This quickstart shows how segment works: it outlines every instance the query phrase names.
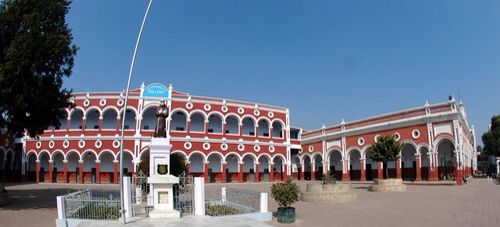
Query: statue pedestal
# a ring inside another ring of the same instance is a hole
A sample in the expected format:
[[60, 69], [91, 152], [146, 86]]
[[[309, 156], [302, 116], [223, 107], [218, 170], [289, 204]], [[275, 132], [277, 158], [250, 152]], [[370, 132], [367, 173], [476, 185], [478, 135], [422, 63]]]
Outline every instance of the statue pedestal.
[[160, 175], [156, 174], [148, 178], [148, 183], [152, 185], [153, 191], [153, 210], [149, 214], [149, 218], [174, 219], [180, 218], [180, 212], [174, 209], [173, 184], [178, 183], [178, 178], [174, 176], [170, 175]]
[[152, 176], [158, 173], [157, 169], [159, 164], [164, 164], [168, 165], [168, 173], [170, 173], [170, 153], [171, 147], [170, 142], [168, 138], [153, 138], [151, 139], [151, 143], [149, 146], [150, 152], [149, 150], [150, 156], [149, 164], [150, 170], [150, 176]]

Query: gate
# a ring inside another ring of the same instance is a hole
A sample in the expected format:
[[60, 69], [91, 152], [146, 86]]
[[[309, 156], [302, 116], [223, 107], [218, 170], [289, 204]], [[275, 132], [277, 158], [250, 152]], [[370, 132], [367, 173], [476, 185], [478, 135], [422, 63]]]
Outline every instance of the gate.
[[181, 216], [190, 215], [194, 214], [194, 186], [193, 177], [183, 172], [179, 177], [179, 184], [175, 184], [173, 188], [174, 196], [174, 209], [179, 211], [181, 214]]
[[141, 170], [137, 174], [132, 177], [132, 191], [131, 189], [132, 195], [132, 210], [133, 208], [132, 216], [142, 216], [146, 217], [151, 209], [153, 208], [153, 200], [152, 195], [150, 192], [149, 184], [147, 182], [147, 177]]

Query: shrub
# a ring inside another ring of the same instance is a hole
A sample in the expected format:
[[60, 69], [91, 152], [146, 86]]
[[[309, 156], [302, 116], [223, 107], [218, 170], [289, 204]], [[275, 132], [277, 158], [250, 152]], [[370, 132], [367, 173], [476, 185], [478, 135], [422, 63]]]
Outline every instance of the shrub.
[[205, 208], [206, 210], [206, 215], [213, 216], [229, 215], [233, 215], [238, 213], [238, 210], [234, 208], [224, 205], [212, 205], [206, 204]]
[[287, 182], [283, 183], [273, 184], [271, 188], [271, 197], [274, 198], [281, 208], [286, 208], [290, 207], [293, 203], [299, 201], [299, 197], [300, 187], [296, 184], [292, 182], [291, 178], [289, 178]]

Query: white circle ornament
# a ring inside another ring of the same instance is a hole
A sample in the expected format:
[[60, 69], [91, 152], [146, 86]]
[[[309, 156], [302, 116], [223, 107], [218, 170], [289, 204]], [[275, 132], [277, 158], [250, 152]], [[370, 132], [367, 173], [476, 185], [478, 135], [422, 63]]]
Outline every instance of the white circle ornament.
[[115, 148], [119, 148], [120, 146], [120, 141], [118, 140], [114, 140], [112, 144], [113, 147]]
[[68, 140], [65, 140], [63, 143], [63, 147], [66, 148], [70, 147], [68, 146], [70, 145]]
[[84, 106], [87, 107], [90, 105], [90, 101], [87, 99], [85, 99], [83, 103]]
[[9, 139], [5, 139], [4, 142], [4, 146], [7, 147], [10, 145]]
[[244, 151], [245, 147], [243, 144], [239, 144], [238, 147], [237, 147], [239, 151]]
[[80, 140], [78, 143], [79, 148], [84, 148], [85, 146], [85, 141], [84, 140]]
[[244, 113], [244, 109], [241, 107], [239, 107], [237, 111], [239, 114], [243, 114]]
[[37, 141], [36, 144], [36, 148], [40, 148], [42, 144], [41, 141]]
[[224, 112], [224, 113], [228, 112], [228, 107], [224, 105], [221, 107], [222, 112]]
[[275, 150], [275, 148], [272, 144], [271, 147], [270, 145], [268, 149], [269, 151], [269, 152], [273, 153]]
[[102, 106], [105, 106], [106, 104], [106, 99], [100, 99], [99, 103], [101, 107]]
[[184, 144], [184, 148], [188, 150], [189, 150], [193, 147], [192, 146], [191, 142], [185, 142]]
[[49, 143], [49, 147], [52, 148], [55, 146], [55, 142], [51, 140]]
[[258, 145], [254, 145], [254, 150], [257, 152], [261, 151], [260, 150], [260, 146]]
[[377, 142], [379, 137], [380, 137], [380, 135], [376, 135], [375, 137], [374, 135], [374, 142]]
[[204, 110], [209, 111], [210, 111], [211, 107], [211, 105], [207, 103], [207, 104], [204, 105]]
[[365, 141], [364, 138], [360, 137], [357, 142], [358, 142], [359, 147], [360, 146], [364, 145]]
[[203, 147], [205, 150], [209, 150], [210, 148], [210, 144], [207, 142], [206, 141], [203, 145]]
[[221, 150], [226, 151], [228, 149], [228, 145], [226, 143], [222, 143], [220, 146]]
[[123, 106], [124, 104], [124, 100], [123, 99], [119, 99], [117, 102], [118, 107], [119, 106]]
[[186, 108], [188, 109], [192, 109], [193, 108], [193, 104], [191, 102], [187, 102], [186, 104]]
[[416, 139], [420, 137], [420, 131], [418, 129], [414, 129], [412, 132], [412, 136], [415, 140]]
[[260, 115], [260, 111], [256, 109], [255, 111], [254, 109], [254, 115], [259, 116]]
[[399, 141], [401, 137], [399, 133], [397, 132], [395, 133], [394, 134], [394, 135], [396, 139], [396, 141]]
[[102, 145], [102, 141], [98, 140], [95, 141], [95, 146], [96, 148], [100, 148]]
[[311, 154], [314, 150], [314, 147], [312, 145], [308, 147], [308, 150]]
[[274, 117], [274, 113], [272, 112], [268, 112], [268, 117], [273, 118]]

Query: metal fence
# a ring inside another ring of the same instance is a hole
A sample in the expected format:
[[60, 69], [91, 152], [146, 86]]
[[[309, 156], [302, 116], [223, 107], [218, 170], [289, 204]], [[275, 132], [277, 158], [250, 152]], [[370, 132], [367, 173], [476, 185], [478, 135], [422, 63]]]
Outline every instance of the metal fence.
[[194, 202], [193, 204], [194, 196], [194, 189], [193, 191], [194, 186], [193, 177], [188, 175], [184, 171], [179, 177], [179, 184], [175, 184], [173, 187], [174, 199], [174, 209], [179, 211], [182, 216], [191, 215], [194, 213]]
[[65, 218], [72, 219], [83, 219], [106, 220], [115, 220], [121, 217], [120, 210], [121, 206], [120, 199], [118, 192], [112, 191], [93, 191], [90, 189], [85, 189], [83, 190], [77, 191], [64, 196], [64, 212]]
[[207, 193], [205, 203], [205, 211], [207, 215], [212, 216], [220, 216], [251, 213], [259, 212], [260, 208], [260, 199], [261, 193], [259, 192], [248, 190], [229, 188], [222, 188], [221, 192], [217, 193], [218, 192]]
[[153, 200], [152, 195], [150, 191], [150, 186], [147, 182], [147, 177], [142, 171], [138, 171], [140, 172], [133, 176], [131, 184], [132, 184], [131, 190], [132, 196], [131, 195], [132, 201], [132, 216], [148, 216], [149, 212], [153, 207]]

